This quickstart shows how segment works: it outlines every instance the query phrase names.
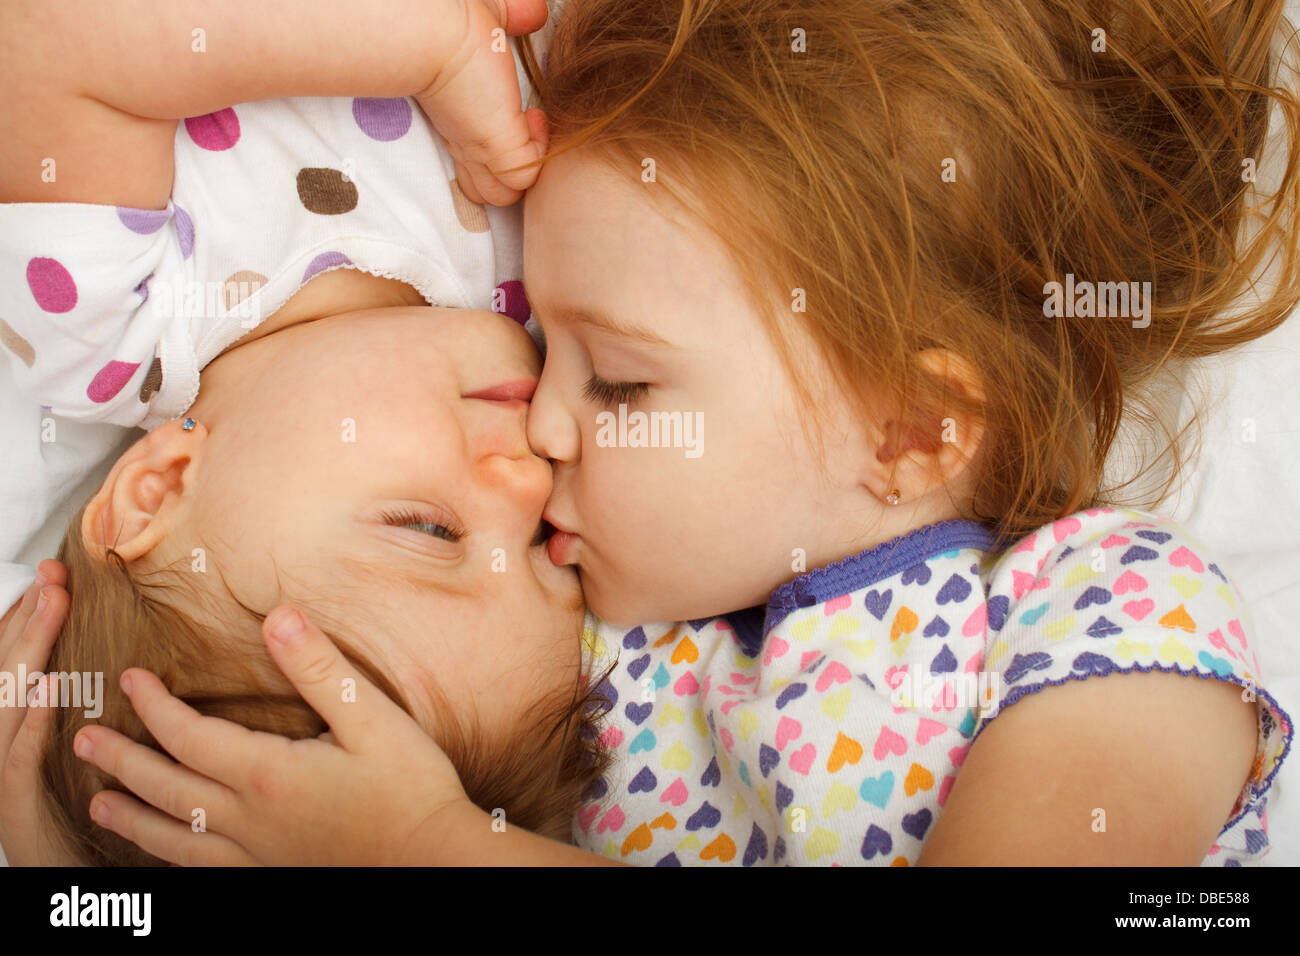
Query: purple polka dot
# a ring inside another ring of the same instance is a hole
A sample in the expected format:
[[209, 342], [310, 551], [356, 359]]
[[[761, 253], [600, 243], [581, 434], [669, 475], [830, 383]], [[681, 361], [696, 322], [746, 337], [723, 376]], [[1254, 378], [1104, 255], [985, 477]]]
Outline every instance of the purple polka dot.
[[78, 297], [75, 283], [66, 268], [55, 259], [39, 257], [29, 260], [26, 271], [26, 279], [37, 304], [45, 311], [53, 313], [66, 313], [75, 307]]
[[163, 227], [172, 214], [167, 210], [148, 210], [125, 207], [117, 207], [117, 214], [122, 223], [133, 232], [144, 235], [153, 234]]
[[494, 306], [503, 299], [503, 308], [497, 310], [510, 317], [522, 325], [527, 322], [531, 314], [531, 309], [525, 294], [523, 283], [518, 280], [511, 280], [501, 283], [497, 288], [504, 294], [494, 299]]
[[399, 139], [409, 130], [412, 120], [412, 112], [409, 102], [404, 98], [354, 98], [352, 106], [353, 116], [361, 130], [372, 139], [387, 142]]
[[186, 211], [178, 205], [173, 204], [176, 228], [183, 258], [187, 259], [192, 255], [195, 233], [193, 223]]
[[240, 139], [240, 124], [233, 108], [227, 108], [210, 114], [185, 119], [185, 125], [190, 138], [201, 148], [212, 151], [222, 151], [233, 147]]
[[317, 274], [338, 266], [351, 264], [351, 260], [340, 252], [327, 252], [319, 255], [310, 262], [303, 275], [302, 282], [306, 282]]
[[87, 396], [96, 403], [107, 402], [122, 390], [138, 369], [140, 363], [128, 363], [117, 361], [111, 361], [98, 372], [87, 389]]
[[143, 302], [148, 300], [149, 295], [148, 282], [152, 275], [142, 280], [133, 291], [140, 296]]

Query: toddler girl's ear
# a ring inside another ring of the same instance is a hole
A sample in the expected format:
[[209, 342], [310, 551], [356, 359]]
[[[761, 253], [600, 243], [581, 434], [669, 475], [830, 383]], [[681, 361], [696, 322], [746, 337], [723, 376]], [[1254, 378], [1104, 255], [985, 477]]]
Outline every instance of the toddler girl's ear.
[[[971, 363], [948, 349], [930, 348], [917, 354], [917, 363], [922, 372], [938, 380], [942, 393], [953, 397], [935, 414], [919, 414], [913, 409], [907, 409], [906, 414], [889, 419], [872, 432], [877, 448], [865, 483], [880, 500], [897, 490], [900, 500], [914, 502], [939, 487], [950, 486], [964, 478], [985, 437], [983, 419], [968, 410], [970, 401], [982, 405], [985, 400], [982, 377]], [[967, 407], [955, 400], [959, 396]]]
[[118, 459], [99, 489], [87, 504], [82, 517], [81, 533], [88, 552], [102, 558], [110, 547], [129, 563], [146, 554], [188, 518], [193, 501], [193, 489], [209, 431], [198, 422], [187, 432], [179, 419], [158, 427], [139, 440]]

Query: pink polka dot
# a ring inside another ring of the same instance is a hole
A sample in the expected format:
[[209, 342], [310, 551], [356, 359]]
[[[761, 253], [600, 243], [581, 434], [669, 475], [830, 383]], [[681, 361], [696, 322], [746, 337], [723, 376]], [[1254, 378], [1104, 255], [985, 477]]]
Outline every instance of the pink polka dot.
[[37, 304], [45, 311], [53, 313], [66, 313], [75, 307], [78, 299], [76, 285], [67, 269], [55, 259], [39, 257], [29, 260], [26, 271], [26, 279]]
[[184, 209], [174, 203], [175, 223], [179, 242], [182, 253], [184, 259], [188, 259], [192, 254], [195, 235], [194, 225], [191, 219]]
[[96, 403], [107, 402], [122, 390], [134, 375], [140, 363], [128, 363], [117, 361], [111, 361], [98, 372], [87, 389], [87, 396]]
[[319, 255], [310, 262], [303, 275], [302, 282], [306, 282], [317, 274], [338, 266], [351, 264], [351, 260], [340, 252], [327, 252]]
[[352, 106], [353, 116], [359, 127], [366, 135], [375, 140], [386, 142], [397, 140], [404, 136], [411, 126], [412, 112], [409, 102], [404, 98], [354, 98]]
[[212, 151], [222, 151], [233, 147], [240, 139], [240, 124], [233, 108], [227, 108], [216, 112], [186, 119], [185, 126], [190, 138], [201, 148]]
[[172, 214], [167, 210], [148, 210], [125, 207], [117, 207], [117, 213], [120, 220], [128, 229], [139, 234], [146, 235], [154, 233], [164, 226]]
[[[518, 280], [510, 280], [500, 284], [497, 288], [504, 295], [499, 295], [494, 298], [494, 310], [507, 315], [522, 325], [527, 322], [531, 314], [531, 309], [525, 294], [523, 283]], [[503, 307], [497, 308], [499, 302]]]

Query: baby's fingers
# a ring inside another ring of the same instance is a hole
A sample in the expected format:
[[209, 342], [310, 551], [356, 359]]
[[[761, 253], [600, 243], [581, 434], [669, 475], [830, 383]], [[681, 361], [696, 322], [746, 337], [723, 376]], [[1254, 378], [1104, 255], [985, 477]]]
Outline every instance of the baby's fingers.
[[154, 857], [183, 866], [238, 866], [257, 865], [257, 861], [233, 841], [219, 834], [194, 829], [196, 824], [187, 825], [145, 805], [127, 794], [111, 791], [101, 791], [91, 800], [90, 813], [96, 823], [132, 842]]

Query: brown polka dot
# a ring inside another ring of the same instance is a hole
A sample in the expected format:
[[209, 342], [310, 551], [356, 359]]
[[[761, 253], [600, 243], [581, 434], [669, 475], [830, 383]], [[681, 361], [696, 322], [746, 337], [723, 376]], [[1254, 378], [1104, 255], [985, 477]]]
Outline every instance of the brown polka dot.
[[489, 231], [489, 222], [485, 211], [482, 205], [472, 203], [464, 194], [456, 179], [451, 179], [450, 184], [450, 189], [456, 214], [459, 222], [468, 231], [477, 233]]
[[162, 371], [160, 358], [155, 357], [152, 362], [140, 388], [138, 397], [141, 402], [148, 403], [155, 392], [160, 389], [162, 382]]
[[241, 270], [229, 276], [223, 284], [223, 296], [226, 309], [231, 310], [242, 301], [256, 293], [268, 280], [266, 276], [251, 270]]
[[33, 366], [35, 359], [35, 351], [33, 346], [7, 324], [4, 320], [0, 318], [0, 344], [2, 344], [17, 356], [29, 368]]
[[330, 168], [302, 168], [297, 175], [297, 190], [302, 205], [310, 212], [322, 215], [336, 215], [348, 212], [357, 207], [359, 195], [355, 183], [346, 179], [341, 171]]

